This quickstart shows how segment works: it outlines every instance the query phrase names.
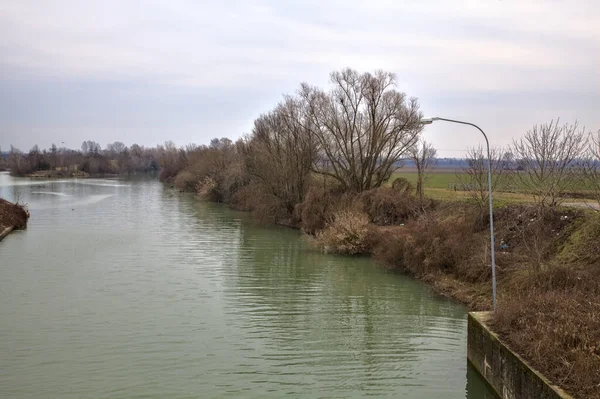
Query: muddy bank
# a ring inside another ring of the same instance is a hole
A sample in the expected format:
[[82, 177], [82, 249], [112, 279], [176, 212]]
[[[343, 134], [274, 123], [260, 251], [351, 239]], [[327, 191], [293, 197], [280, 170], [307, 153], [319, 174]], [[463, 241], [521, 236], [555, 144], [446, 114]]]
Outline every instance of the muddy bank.
[[29, 215], [28, 211], [23, 206], [15, 204], [0, 198], [0, 241], [13, 230], [16, 229], [22, 229], [26, 228]]

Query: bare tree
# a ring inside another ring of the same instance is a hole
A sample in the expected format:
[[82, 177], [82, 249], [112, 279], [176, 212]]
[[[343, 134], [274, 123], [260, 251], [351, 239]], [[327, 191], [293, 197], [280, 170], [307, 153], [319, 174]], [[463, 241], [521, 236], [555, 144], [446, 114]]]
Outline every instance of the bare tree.
[[252, 137], [245, 146], [244, 157], [247, 171], [257, 183], [264, 187], [269, 194], [277, 198], [282, 204], [288, 214], [292, 213], [295, 205], [302, 202], [307, 189], [311, 168], [316, 157], [316, 148], [313, 136], [303, 126], [304, 103], [296, 98], [288, 97], [272, 111], [259, 117], [255, 122]]
[[417, 178], [416, 193], [421, 203], [423, 203], [423, 199], [424, 195], [423, 190], [423, 186], [428, 176], [430, 169], [435, 165], [436, 159], [435, 159], [437, 152], [433, 145], [422, 139], [419, 139], [417, 143], [412, 147], [410, 149], [410, 156], [416, 167], [417, 171]]
[[50, 149], [50, 161], [51, 167], [52, 169], [56, 168], [57, 165], [58, 149], [57, 147], [53, 142]]
[[359, 192], [379, 186], [388, 179], [398, 166], [398, 162], [416, 141], [421, 130], [419, 105], [415, 98], [407, 99], [405, 94], [395, 90], [395, 77], [392, 73], [380, 71], [360, 74], [355, 70], [345, 69], [340, 72], [333, 72], [331, 76], [332, 90], [327, 93], [317, 88], [303, 84], [300, 93], [307, 104], [307, 116], [304, 125], [313, 135], [318, 146], [318, 154], [312, 168], [314, 172], [334, 178], [346, 189]]
[[595, 135], [590, 134], [589, 144], [582, 169], [584, 178], [587, 186], [593, 194], [595, 200], [600, 206], [600, 131], [599, 129]]
[[117, 155], [127, 150], [127, 146], [124, 143], [117, 141], [116, 142], [107, 144], [106, 149], [111, 155]]
[[[489, 170], [487, 149], [486, 151], [481, 147], [469, 148], [466, 157], [466, 164], [456, 176], [459, 183], [459, 188], [467, 192], [472, 199], [484, 210], [489, 198], [488, 168]], [[500, 148], [491, 148], [490, 151], [492, 183], [492, 190], [495, 191], [499, 184], [506, 180], [506, 176], [509, 171], [511, 154]]]
[[584, 153], [587, 146], [585, 128], [580, 128], [577, 123], [560, 125], [560, 120], [556, 119], [542, 125], [536, 125], [524, 135], [521, 139], [513, 141], [512, 149], [519, 163], [523, 167], [523, 171], [514, 175], [518, 184], [528, 192], [532, 194], [536, 203], [542, 208], [554, 208], [561, 204], [565, 195], [576, 187], [578, 183], [578, 170], [576, 163]]
[[85, 155], [96, 155], [96, 156], [100, 153], [101, 149], [101, 148], [100, 144], [94, 141], [88, 140], [89, 141], [84, 141], [81, 146], [82, 152]]

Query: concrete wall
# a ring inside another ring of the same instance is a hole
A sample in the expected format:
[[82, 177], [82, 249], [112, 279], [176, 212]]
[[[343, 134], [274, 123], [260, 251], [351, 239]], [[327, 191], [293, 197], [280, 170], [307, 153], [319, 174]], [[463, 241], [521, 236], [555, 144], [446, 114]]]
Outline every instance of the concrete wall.
[[517, 399], [534, 398], [545, 399], [572, 398], [567, 394], [552, 384], [540, 374], [534, 370], [519, 356], [510, 350], [486, 325], [486, 321], [491, 316], [491, 312], [470, 312], [468, 319], [468, 334], [467, 355], [468, 359], [494, 390], [498, 396], [504, 399]]

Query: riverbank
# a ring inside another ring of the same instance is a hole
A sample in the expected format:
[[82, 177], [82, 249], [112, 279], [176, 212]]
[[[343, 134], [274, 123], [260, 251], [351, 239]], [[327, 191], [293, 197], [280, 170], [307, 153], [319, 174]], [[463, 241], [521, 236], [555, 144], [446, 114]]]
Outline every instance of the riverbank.
[[45, 171], [38, 171], [28, 174], [23, 177], [34, 179], [52, 179], [75, 178], [81, 178], [98, 177], [102, 176], [92, 176], [88, 173], [79, 171], [66, 171], [68, 170], [62, 171], [49, 170]]
[[32, 179], [60, 179], [73, 178], [77, 179], [88, 178], [115, 178], [120, 176], [118, 174], [106, 173], [101, 173], [91, 174], [86, 172], [78, 171], [38, 171], [33, 173], [23, 176]]
[[15, 204], [0, 198], [0, 241], [8, 235], [13, 229], [22, 229], [26, 227], [29, 216], [29, 214], [23, 206]]

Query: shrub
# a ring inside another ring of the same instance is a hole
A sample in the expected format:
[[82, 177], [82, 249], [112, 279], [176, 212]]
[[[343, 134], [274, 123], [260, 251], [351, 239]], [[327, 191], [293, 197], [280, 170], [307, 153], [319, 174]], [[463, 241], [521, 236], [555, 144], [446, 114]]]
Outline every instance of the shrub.
[[392, 188], [397, 191], [399, 192], [403, 192], [407, 193], [412, 191], [412, 184], [405, 178], [400, 177], [393, 180], [392, 184]]
[[412, 220], [403, 227], [398, 227], [393, 230], [386, 229], [375, 238], [377, 243], [373, 251], [376, 258], [389, 266], [398, 268], [412, 275], [421, 276], [440, 272], [450, 274], [465, 281], [478, 282], [489, 278], [489, 270], [487, 253], [489, 249], [485, 235], [474, 234], [470, 214], [466, 217], [446, 217], [439, 213], [425, 215], [416, 220]]
[[18, 229], [26, 227], [29, 216], [29, 214], [24, 205], [14, 204], [1, 198], [0, 199], [0, 231], [6, 227], [13, 226]]
[[326, 252], [355, 255], [369, 252], [370, 246], [370, 227], [368, 215], [363, 212], [348, 209], [336, 212], [332, 222], [316, 235], [316, 243]]
[[600, 398], [600, 306], [599, 298], [600, 294], [598, 269], [588, 268], [574, 268], [570, 266], [554, 266], [544, 271], [531, 273], [518, 280], [514, 280], [510, 290], [510, 294], [499, 298], [498, 309], [492, 322], [493, 327], [511, 347], [531, 363], [553, 382], [558, 383], [575, 397]]
[[347, 206], [349, 202], [347, 196], [343, 194], [341, 189], [336, 186], [330, 187], [322, 185], [314, 185], [309, 188], [304, 200], [301, 204], [297, 204], [294, 211], [295, 218], [299, 220], [301, 229], [306, 233], [312, 235], [323, 229], [334, 220], [334, 213], [341, 210]]
[[256, 207], [256, 198], [257, 194], [255, 185], [249, 184], [238, 189], [232, 196], [231, 200], [229, 204], [231, 208], [241, 211], [250, 212]]
[[200, 198], [209, 201], [220, 202], [219, 195], [217, 188], [217, 182], [212, 178], [208, 176], [198, 182], [196, 186], [196, 195]]
[[198, 183], [198, 177], [193, 174], [187, 170], [183, 170], [178, 173], [173, 182], [174, 186], [179, 189], [185, 191], [195, 191]]
[[268, 224], [269, 223], [279, 223], [287, 225], [290, 224], [289, 217], [285, 205], [277, 198], [270, 193], [265, 191], [264, 186], [253, 183], [250, 183], [236, 191], [232, 197], [230, 205], [234, 209], [251, 212], [254, 219], [260, 223]]
[[359, 195], [359, 199], [362, 203], [365, 212], [369, 215], [371, 222], [380, 225], [393, 225], [403, 223], [410, 219], [418, 215], [420, 207], [418, 199], [405, 190], [391, 187], [382, 187], [364, 192]]

